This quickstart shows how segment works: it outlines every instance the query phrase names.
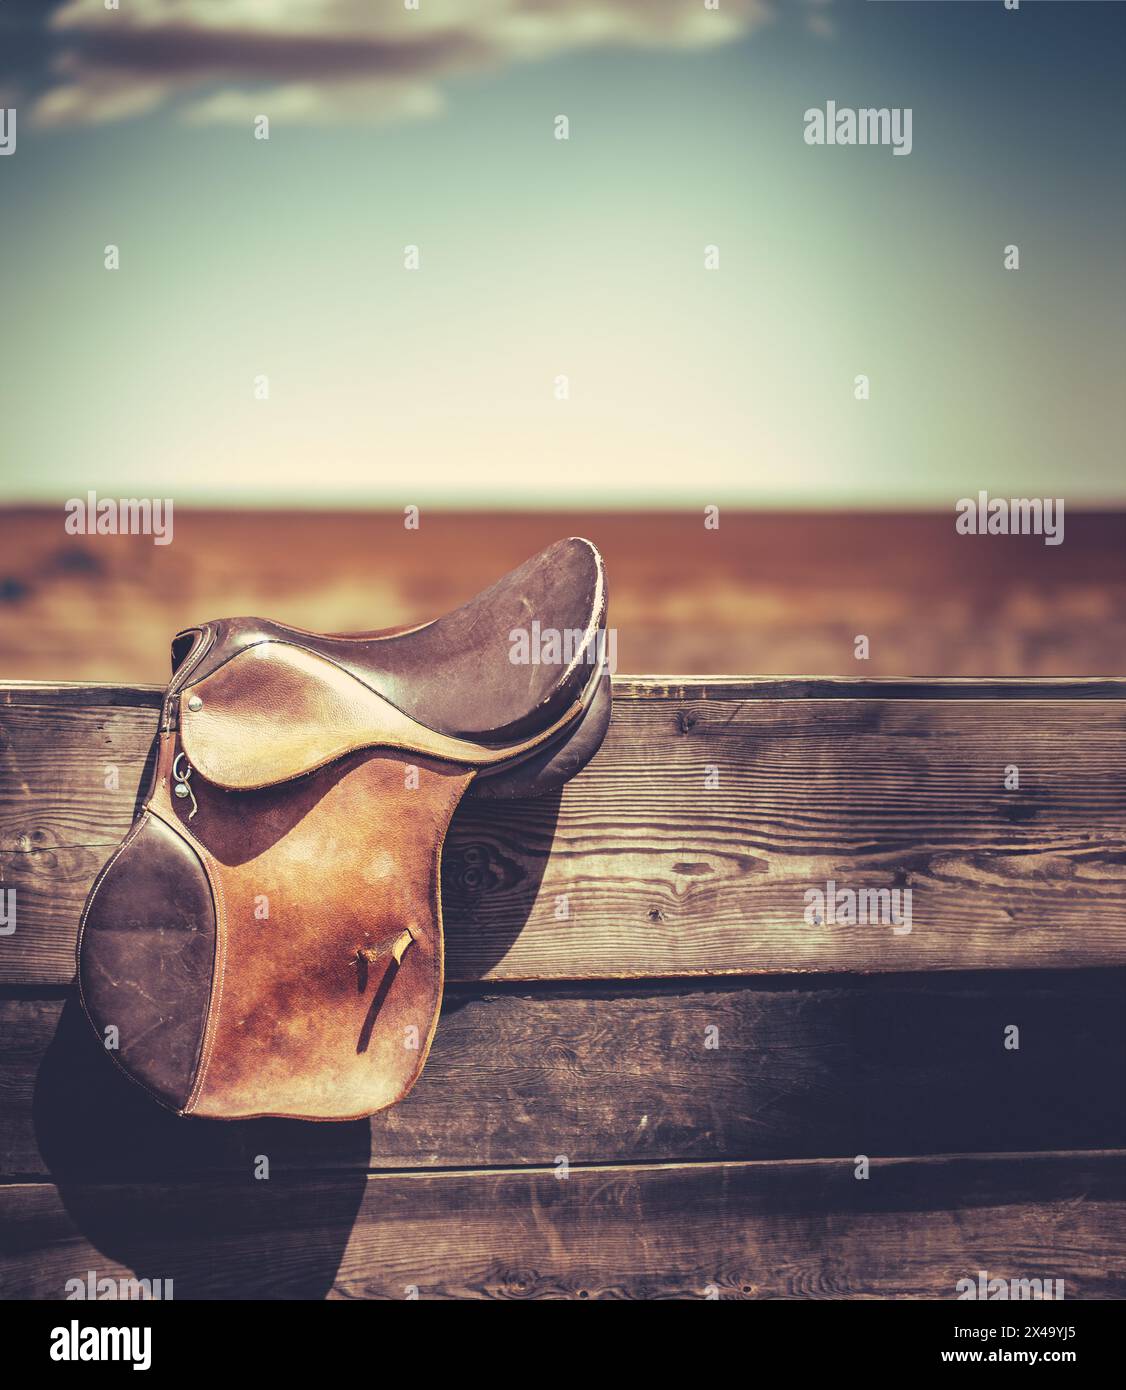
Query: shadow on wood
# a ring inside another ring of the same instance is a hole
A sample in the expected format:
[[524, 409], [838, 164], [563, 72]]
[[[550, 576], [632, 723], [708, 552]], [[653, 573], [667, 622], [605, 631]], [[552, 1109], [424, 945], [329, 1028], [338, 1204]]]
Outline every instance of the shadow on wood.
[[[301, 1228], [303, 1195], [300, 1173], [282, 1176], [297, 1154], [308, 1156], [311, 1144], [327, 1164], [354, 1170], [317, 1203], [316, 1221], [323, 1238], [317, 1250], [293, 1265], [288, 1297], [321, 1298], [332, 1286], [363, 1195], [370, 1142], [368, 1121], [329, 1125], [295, 1121], [222, 1122], [180, 1117], [160, 1106], [124, 1076], [102, 1052], [76, 999], [70, 999], [64, 1008], [57, 1033], [42, 1062], [35, 1085], [34, 1116], [38, 1144], [68, 1214], [84, 1239], [114, 1265], [124, 1266], [139, 1278], [173, 1280], [176, 1298], [199, 1296], [191, 1273], [199, 1268], [200, 1244], [221, 1243], [228, 1233], [230, 1212], [216, 1209], [210, 1182], [180, 1183], [173, 1190], [128, 1178], [156, 1171], [170, 1175], [199, 1173], [199, 1156], [244, 1176], [245, 1188], [237, 1198], [243, 1231], [255, 1229], [255, 1210], [279, 1183], [293, 1185], [292, 1231]], [[254, 1268], [240, 1266], [209, 1276], [207, 1297], [237, 1298], [257, 1296], [261, 1281]], [[261, 1263], [269, 1266], [276, 1237], [276, 1205], [269, 1225], [262, 1228]], [[86, 1278], [88, 1251], [68, 1277]], [[93, 1174], [115, 1179], [113, 1190], [90, 1183]]]
[[[485, 817], [475, 802], [464, 800], [455, 812], [443, 850], [441, 870], [442, 910], [447, 936], [454, 923], [461, 934], [468, 932], [477, 938], [474, 963], [483, 976], [505, 958], [536, 906], [545, 870], [550, 861], [563, 793], [562, 788], [540, 798], [489, 802]], [[487, 826], [487, 837], [480, 831]]]

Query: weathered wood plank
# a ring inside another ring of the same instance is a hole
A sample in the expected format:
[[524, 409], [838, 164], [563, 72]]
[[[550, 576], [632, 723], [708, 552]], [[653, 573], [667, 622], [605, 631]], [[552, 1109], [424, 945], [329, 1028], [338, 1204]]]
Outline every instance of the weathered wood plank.
[[859, 1181], [851, 1161], [573, 1168], [563, 1180], [552, 1169], [231, 1180], [204, 1183], [87, 1186], [17, 1185], [0, 1188], [0, 1296], [56, 1299], [65, 1296], [67, 1279], [88, 1277], [172, 1279], [175, 1298], [409, 1298], [647, 1298], [955, 1298], [958, 1280], [986, 1271], [991, 1277], [1063, 1279], [1067, 1299], [1123, 1298], [1126, 1288], [1121, 1252], [1126, 1231], [1126, 1186], [1121, 1152], [881, 1160]]
[[[73, 999], [0, 1000], [0, 1175], [78, 1180], [168, 1177], [251, 1171], [256, 1155], [267, 1154], [274, 1172], [321, 1169], [549, 1165], [562, 1153], [573, 1163], [643, 1162], [1126, 1147], [1126, 1023], [1122, 972], [871, 977], [834, 988], [588, 986], [583, 996], [554, 989], [481, 995], [457, 988], [449, 994], [426, 1072], [404, 1104], [358, 1124], [183, 1121], [157, 1105], [110, 1064]], [[1018, 1025], [1020, 1049], [1007, 1048], [1005, 1029]]]
[[[615, 719], [605, 746], [588, 768], [558, 795], [539, 802], [468, 805], [458, 813], [447, 844], [444, 878], [449, 977], [461, 981], [687, 976], [805, 971], [889, 971], [1106, 965], [1126, 962], [1126, 701], [1101, 697], [1126, 682], [1098, 682], [1100, 698], [1054, 698], [1059, 688], [1036, 686], [1040, 698], [969, 698], [963, 685], [895, 683], [891, 698], [874, 698], [880, 683], [797, 683], [781, 698], [777, 683], [721, 679], [619, 679]], [[0, 939], [0, 981], [55, 984], [72, 978], [75, 928], [89, 883], [129, 824], [143, 782], [155, 712], [144, 703], [53, 704], [49, 691], [22, 690], [0, 705], [0, 877], [17, 891], [19, 930]], [[911, 888], [911, 931], [880, 925], [806, 924], [805, 892], [830, 881], [849, 888]], [[1008, 766], [1019, 768], [1019, 791], [1003, 787]], [[837, 699], [807, 693], [830, 686], [844, 693]]]

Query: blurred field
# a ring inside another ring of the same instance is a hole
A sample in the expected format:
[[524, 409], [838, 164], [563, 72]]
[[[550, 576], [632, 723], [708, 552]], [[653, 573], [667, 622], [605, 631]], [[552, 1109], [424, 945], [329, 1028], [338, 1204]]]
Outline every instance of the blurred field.
[[[64, 534], [61, 508], [0, 510], [0, 679], [164, 681], [169, 639], [177, 629], [201, 619], [234, 613], [258, 614], [329, 632], [420, 621], [452, 607], [549, 542], [565, 534], [586, 534], [603, 548], [610, 578], [611, 621], [618, 629], [618, 670], [624, 673], [816, 674], [874, 676], [1121, 676], [1126, 666], [1126, 513], [1068, 514], [1064, 545], [1049, 548], [1037, 537], [962, 537], [953, 532], [953, 515], [723, 513], [719, 531], [705, 531], [701, 513], [424, 513], [419, 531], [405, 531], [400, 513], [215, 512], [176, 510], [174, 544], [155, 547], [149, 537], [72, 537]], [[870, 638], [870, 660], [859, 663], [852, 653], [856, 634]]]

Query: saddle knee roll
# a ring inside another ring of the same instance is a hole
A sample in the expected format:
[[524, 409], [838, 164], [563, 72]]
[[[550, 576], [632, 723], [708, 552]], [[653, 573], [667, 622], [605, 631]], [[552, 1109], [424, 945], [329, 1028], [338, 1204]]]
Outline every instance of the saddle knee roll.
[[212, 990], [218, 924], [209, 877], [197, 851], [167, 823], [146, 811], [95, 882], [80, 927], [78, 980], [82, 1003], [105, 1047], [127, 1072], [164, 1104], [182, 1112], [187, 1106], [196, 1077]]

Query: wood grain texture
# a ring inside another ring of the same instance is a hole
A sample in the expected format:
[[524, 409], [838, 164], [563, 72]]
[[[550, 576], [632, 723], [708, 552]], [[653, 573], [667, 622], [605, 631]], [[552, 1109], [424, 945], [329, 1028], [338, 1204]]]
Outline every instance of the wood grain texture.
[[[747, 1159], [1126, 1147], [1126, 1026], [1123, 972], [1038, 972], [924, 977], [868, 977], [831, 988], [744, 986], [588, 986], [585, 991], [449, 992], [427, 1070], [404, 1104], [355, 1124], [184, 1121], [157, 1105], [110, 1064], [73, 999], [0, 1000], [0, 1176], [65, 1180], [190, 1177], [219, 1172], [248, 1174], [257, 1154], [268, 1154], [273, 1172], [330, 1169], [546, 1166], [565, 1153], [573, 1164]], [[1019, 1027], [1019, 1050], [1006, 1047], [1006, 1028]]]
[[1066, 1298], [1122, 1298], [1126, 1293], [1121, 1251], [1126, 1228], [1126, 1186], [1121, 1152], [880, 1160], [858, 1181], [851, 1161], [573, 1168], [562, 1181], [551, 1169], [431, 1174], [340, 1175], [306, 1178], [60, 1188], [47, 1183], [0, 1187], [0, 1296], [61, 1299], [69, 1278], [138, 1276], [172, 1280], [176, 1299], [309, 1297], [513, 1299], [873, 1298], [955, 1298], [957, 1281], [984, 1270], [994, 1277], [1064, 1279]]
[[[1126, 961], [1126, 707], [1123, 682], [1099, 683], [1100, 698], [1071, 698], [1074, 688], [1036, 687], [1037, 698], [969, 698], [966, 687], [923, 682], [915, 699], [902, 681], [883, 699], [879, 683], [818, 685], [818, 695], [749, 680], [619, 679], [614, 722], [601, 753], [562, 793], [539, 801], [466, 805], [455, 818], [445, 853], [443, 887], [448, 939], [447, 973], [451, 981], [600, 979], [792, 972], [853, 972], [1115, 965]], [[147, 691], [77, 704], [68, 690], [57, 707], [49, 688], [0, 691], [0, 881], [17, 891], [19, 930], [0, 940], [0, 981], [59, 984], [72, 978], [76, 926], [88, 886], [131, 822], [143, 782], [155, 719]], [[883, 925], [805, 924], [805, 891], [830, 881], [852, 888], [911, 888], [913, 928], [902, 935]], [[1010, 764], [1020, 769], [1020, 790], [1005, 791], [1002, 777]]]
[[1126, 651], [1126, 519], [1121, 512], [1085, 513], [1068, 508], [1065, 544], [1049, 547], [1037, 536], [968, 537], [955, 534], [953, 513], [799, 513], [723, 510], [719, 530], [704, 530], [703, 500], [697, 509], [665, 512], [445, 512], [423, 509], [421, 529], [405, 531], [402, 511], [199, 511], [176, 505], [174, 543], [163, 547], [134, 536], [69, 537], [59, 508], [0, 508], [0, 676], [54, 679], [164, 680], [170, 634], [193, 623], [227, 613], [256, 613], [317, 631], [351, 631], [423, 621], [460, 604], [504, 572], [564, 535], [586, 535], [600, 546], [610, 579], [610, 616], [619, 631], [619, 670], [855, 674], [854, 638], [865, 633], [871, 644], [866, 671], [875, 676], [1121, 675]]

